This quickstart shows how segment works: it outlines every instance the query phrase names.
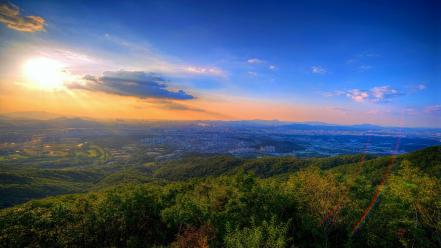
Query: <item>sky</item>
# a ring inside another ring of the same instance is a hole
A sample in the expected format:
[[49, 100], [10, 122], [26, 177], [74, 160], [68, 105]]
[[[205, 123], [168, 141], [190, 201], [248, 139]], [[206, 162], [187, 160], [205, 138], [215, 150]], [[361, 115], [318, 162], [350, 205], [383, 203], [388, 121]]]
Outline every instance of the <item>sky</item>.
[[223, 120], [248, 120], [255, 119], [293, 121], [317, 121], [340, 124], [352, 124], [367, 123], [391, 126], [426, 127], [441, 127], [441, 1], [431, 1], [227, 1], [23, 1], [0, 1], [0, 113], [27, 111], [42, 111], [72, 116], [112, 119]]

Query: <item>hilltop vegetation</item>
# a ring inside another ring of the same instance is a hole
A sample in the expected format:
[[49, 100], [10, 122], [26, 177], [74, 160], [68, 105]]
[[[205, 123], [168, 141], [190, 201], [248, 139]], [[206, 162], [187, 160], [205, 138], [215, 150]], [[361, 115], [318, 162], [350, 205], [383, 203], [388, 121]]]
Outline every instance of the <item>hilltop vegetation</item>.
[[[431, 147], [417, 152], [394, 157], [366, 157], [360, 155], [310, 159], [283, 158], [239, 159], [227, 156], [205, 157], [189, 157], [182, 160], [158, 164], [153, 163], [135, 166], [100, 177], [91, 187], [92, 191], [87, 193], [57, 196], [33, 201], [0, 211], [0, 247], [150, 247], [154, 246], [187, 247], [423, 247], [436, 247], [441, 245], [441, 183], [439, 178], [441, 167], [441, 147]], [[15, 181], [19, 178], [8, 178]]]
[[[296, 171], [307, 166], [317, 165], [323, 168], [330, 168], [340, 164], [345, 164], [360, 161], [361, 155], [351, 155], [322, 158], [299, 159], [292, 157], [273, 157], [244, 159], [226, 155], [204, 156], [188, 156], [182, 159], [162, 162], [144, 162], [143, 158], [132, 158], [123, 164], [119, 163], [102, 163], [107, 160], [108, 154], [104, 149], [96, 145], [87, 144], [80, 147], [64, 144], [50, 147], [50, 151], [28, 149], [26, 154], [1, 156], [0, 165], [0, 208], [7, 207], [33, 199], [62, 194], [85, 192], [122, 184], [132, 183], [143, 183], [157, 181], [178, 181], [193, 178], [200, 178], [210, 176], [231, 175], [241, 169], [247, 172], [251, 172], [260, 177], [267, 177]], [[366, 156], [365, 159], [372, 159], [374, 156]]]

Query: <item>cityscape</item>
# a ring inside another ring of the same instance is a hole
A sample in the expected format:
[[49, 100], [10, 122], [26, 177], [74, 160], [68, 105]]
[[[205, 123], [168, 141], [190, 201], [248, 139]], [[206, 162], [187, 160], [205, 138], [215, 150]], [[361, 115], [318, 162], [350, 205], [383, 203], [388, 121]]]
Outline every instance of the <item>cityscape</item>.
[[[205, 121], [167, 122], [161, 121], [130, 122], [126, 121], [104, 122], [74, 118], [61, 118], [50, 120], [12, 120], [5, 117], [1, 120], [2, 124], [1, 146], [0, 151], [3, 156], [17, 156], [35, 149], [47, 155], [55, 155], [63, 151], [52, 150], [61, 144], [68, 144], [81, 150], [85, 147], [91, 148], [95, 145], [101, 147], [93, 154], [106, 157], [107, 163], [122, 162], [127, 162], [135, 155], [149, 161], [157, 161], [181, 158], [189, 154], [199, 154], [203, 155], [226, 154], [241, 157], [280, 156], [311, 157], [321, 157], [361, 153], [375, 155], [382, 155], [401, 154], [414, 151], [422, 148], [441, 144], [441, 130], [432, 128], [400, 128], [365, 125], [344, 126], [321, 123], [320, 124], [250, 121], [231, 122]], [[39, 127], [37, 132], [35, 125]]]

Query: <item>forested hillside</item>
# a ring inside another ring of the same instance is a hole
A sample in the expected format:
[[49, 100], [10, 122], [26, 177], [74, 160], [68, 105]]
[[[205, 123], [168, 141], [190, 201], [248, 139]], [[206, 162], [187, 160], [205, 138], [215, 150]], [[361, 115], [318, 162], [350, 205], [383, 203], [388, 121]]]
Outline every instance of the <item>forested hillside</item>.
[[[157, 181], [174, 181], [211, 176], [230, 175], [241, 169], [251, 172], [259, 176], [264, 177], [296, 171], [301, 168], [312, 165], [319, 165], [324, 168], [329, 168], [341, 164], [350, 163], [360, 161], [361, 155], [338, 156], [329, 158], [298, 159], [291, 157], [275, 157], [243, 159], [225, 155], [209, 156], [188, 156], [182, 159], [162, 162], [152, 162], [144, 163], [135, 159], [130, 163], [106, 164], [100, 161], [104, 155], [93, 157], [80, 155], [92, 153], [89, 148], [84, 147], [72, 154], [62, 154], [58, 157], [37, 155], [25, 157], [11, 158], [0, 162], [0, 208], [8, 207], [34, 199], [63, 194], [85, 192], [122, 184], [133, 183], [141, 183]], [[99, 154], [105, 154], [105, 150], [101, 149]], [[367, 156], [366, 159], [374, 157]]]
[[31, 201], [14, 207], [0, 210], [0, 247], [220, 247], [441, 247], [441, 184], [440, 180], [441, 160], [441, 147], [431, 147], [411, 154], [374, 158], [361, 155], [314, 159], [278, 158], [237, 159], [231, 157], [189, 158], [164, 164], [130, 168], [107, 176], [94, 185], [89, 193], [66, 195]]

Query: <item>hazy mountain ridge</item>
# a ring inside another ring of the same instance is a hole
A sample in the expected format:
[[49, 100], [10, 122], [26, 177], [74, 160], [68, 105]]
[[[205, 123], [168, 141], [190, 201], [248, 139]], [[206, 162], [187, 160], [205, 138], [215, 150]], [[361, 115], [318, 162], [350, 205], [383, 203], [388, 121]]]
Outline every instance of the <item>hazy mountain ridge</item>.
[[171, 125], [175, 125], [179, 126], [184, 125], [191, 125], [202, 126], [206, 127], [217, 126], [253, 127], [268, 127], [285, 128], [308, 129], [320, 128], [337, 129], [392, 129], [414, 130], [423, 129], [441, 131], [441, 128], [411, 127], [404, 127], [384, 126], [366, 123], [356, 124], [338, 124], [315, 121], [309, 121], [297, 122], [274, 120], [224, 120], [220, 121], [214, 120], [181, 120], [149, 120], [117, 119], [97, 119], [78, 116], [69, 116], [40, 111], [29, 111], [24, 112], [0, 113], [0, 121], [3, 120], [15, 121], [19, 120], [30, 121], [39, 121], [42, 123], [56, 123], [65, 127], [77, 127], [78, 124], [97, 124], [118, 125], [122, 124], [135, 126], [138, 125], [160, 123], [165, 123]]

